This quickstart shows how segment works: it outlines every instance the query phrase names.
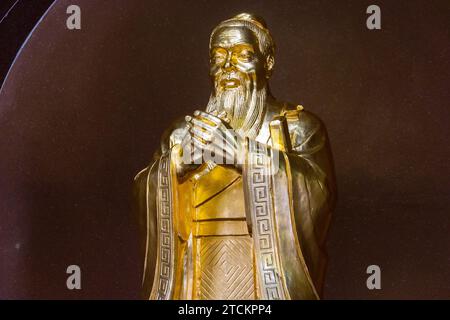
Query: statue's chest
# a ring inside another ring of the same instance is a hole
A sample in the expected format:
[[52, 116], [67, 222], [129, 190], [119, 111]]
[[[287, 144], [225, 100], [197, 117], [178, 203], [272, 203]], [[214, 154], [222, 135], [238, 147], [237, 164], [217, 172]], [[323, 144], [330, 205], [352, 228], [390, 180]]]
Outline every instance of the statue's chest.
[[208, 178], [208, 175], [198, 182], [194, 190], [194, 208], [192, 216], [193, 220], [193, 236], [240, 236], [249, 235], [246, 219], [244, 195], [243, 191], [242, 180], [240, 176], [232, 177], [224, 175], [221, 179], [213, 179], [217, 177]]
[[255, 292], [253, 253], [253, 242], [247, 226], [242, 178], [233, 170], [222, 168], [217, 168], [197, 181], [194, 189], [193, 210], [192, 215], [193, 221], [192, 225], [194, 266], [194, 295], [196, 299], [255, 299]]

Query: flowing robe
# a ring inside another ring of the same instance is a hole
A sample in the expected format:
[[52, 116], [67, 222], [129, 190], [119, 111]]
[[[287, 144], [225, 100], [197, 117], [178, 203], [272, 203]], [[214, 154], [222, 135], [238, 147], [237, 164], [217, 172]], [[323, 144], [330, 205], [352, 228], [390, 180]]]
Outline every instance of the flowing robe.
[[[326, 130], [322, 122], [313, 114], [300, 108], [289, 107], [265, 123], [263, 127], [270, 128], [270, 134], [266, 139], [246, 140], [245, 164], [242, 169], [242, 184], [246, 218], [253, 243], [256, 283], [257, 281], [257, 299], [320, 299], [326, 264], [325, 239], [336, 197], [332, 159]], [[134, 191], [136, 210], [140, 223], [142, 235], [143, 276], [142, 280], [144, 299], [192, 299], [192, 294], [189, 282], [192, 278], [192, 249], [187, 209], [182, 199], [189, 191], [181, 190], [175, 174], [173, 162], [180, 137], [173, 133], [173, 128], [184, 128], [183, 122], [174, 125], [163, 140], [161, 149], [150, 166], [141, 171], [135, 178]]]

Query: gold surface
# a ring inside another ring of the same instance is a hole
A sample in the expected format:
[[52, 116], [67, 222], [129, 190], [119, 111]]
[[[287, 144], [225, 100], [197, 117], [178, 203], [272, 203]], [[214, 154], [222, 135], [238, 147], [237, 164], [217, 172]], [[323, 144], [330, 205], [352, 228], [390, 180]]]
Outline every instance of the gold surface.
[[245, 203], [239, 199], [243, 199], [243, 189], [242, 178], [240, 177], [230, 185], [225, 188], [215, 196], [214, 201], [206, 201], [195, 209], [195, 220], [224, 219], [238, 219], [240, 218], [245, 219]]
[[195, 243], [193, 255], [195, 259], [194, 265], [195, 299], [254, 299], [255, 289], [253, 266], [253, 259], [252, 240], [249, 234], [246, 219], [242, 180], [240, 176], [234, 169], [217, 166], [210, 172], [204, 175], [195, 183], [194, 192], [195, 197], [194, 204], [198, 204], [194, 210], [193, 233]]
[[223, 221], [219, 220], [214, 220], [212, 221], [202, 221], [196, 222], [193, 232], [193, 236], [215, 236], [238, 235], [248, 235], [247, 225], [245, 220], [227, 220]]
[[203, 203], [229, 186], [241, 176], [235, 170], [231, 170], [228, 168], [221, 166], [217, 166], [205, 175], [203, 175], [195, 181], [194, 198], [194, 206], [196, 207]]
[[[154, 163], [139, 173], [135, 179], [135, 196], [142, 233], [143, 263], [143, 294], [147, 299], [319, 299], [326, 265], [325, 239], [335, 201], [335, 186], [333, 165], [325, 128], [320, 119], [302, 107], [278, 101], [270, 93], [268, 82], [274, 66], [274, 44], [264, 21], [250, 14], [243, 13], [223, 22], [212, 32], [210, 43], [210, 75], [214, 84], [213, 96], [219, 91], [225, 92], [228, 99], [221, 109], [235, 108], [238, 115], [228, 114], [222, 119], [218, 119], [220, 109], [207, 107], [204, 129], [194, 132], [191, 121], [202, 112], [186, 117], [184, 121], [175, 123], [163, 137], [160, 152], [156, 154]], [[221, 137], [227, 136], [228, 147], [244, 162], [224, 165], [220, 163], [184, 164], [181, 160], [184, 138], [194, 134], [203, 145], [211, 145], [208, 134], [220, 127]], [[231, 138], [227, 134], [230, 127], [237, 130], [238, 136]], [[236, 109], [236, 104], [243, 101], [244, 108]]]
[[196, 298], [200, 299], [217, 300], [250, 300], [255, 299], [255, 289], [253, 263], [252, 254], [253, 254], [252, 239], [248, 236], [208, 237], [204, 237], [197, 239], [197, 246], [200, 258], [198, 265], [199, 271], [198, 287]]

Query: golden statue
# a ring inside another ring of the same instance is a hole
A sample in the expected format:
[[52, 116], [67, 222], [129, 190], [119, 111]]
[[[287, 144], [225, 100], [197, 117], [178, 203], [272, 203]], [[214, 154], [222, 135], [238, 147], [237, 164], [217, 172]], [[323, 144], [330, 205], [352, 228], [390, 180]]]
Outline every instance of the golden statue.
[[333, 166], [325, 127], [317, 117], [300, 106], [277, 101], [270, 92], [268, 82], [274, 66], [274, 43], [264, 20], [251, 14], [242, 13], [220, 23], [212, 32], [210, 39], [210, 74], [213, 84], [213, 90], [205, 111], [198, 111], [176, 123], [163, 135], [161, 146], [152, 163], [135, 177], [135, 203], [142, 229], [143, 295], [147, 299], [320, 299], [326, 263], [324, 243], [335, 199]]

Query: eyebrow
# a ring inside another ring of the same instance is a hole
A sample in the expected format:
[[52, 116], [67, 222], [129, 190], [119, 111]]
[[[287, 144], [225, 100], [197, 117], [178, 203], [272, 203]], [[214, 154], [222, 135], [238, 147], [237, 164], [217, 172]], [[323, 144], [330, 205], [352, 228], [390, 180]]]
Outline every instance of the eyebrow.
[[228, 48], [234, 46], [242, 44], [250, 46], [253, 48], [253, 45], [251, 44], [252, 40], [255, 40], [250, 32], [235, 29], [231, 28], [232, 29], [226, 29], [220, 32], [221, 33], [216, 33], [212, 40], [211, 47], [218, 46], [225, 48]]
[[243, 42], [239, 43], [235, 43], [231, 45], [222, 46], [220, 43], [215, 44], [211, 49], [211, 52], [215, 50], [216, 49], [221, 49], [228, 50], [231, 48], [242, 49], [240, 50], [245, 49], [250, 50], [254, 52], [255, 50], [253, 45]]

